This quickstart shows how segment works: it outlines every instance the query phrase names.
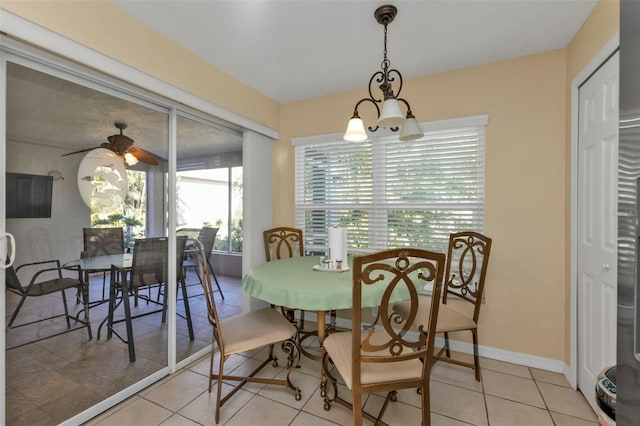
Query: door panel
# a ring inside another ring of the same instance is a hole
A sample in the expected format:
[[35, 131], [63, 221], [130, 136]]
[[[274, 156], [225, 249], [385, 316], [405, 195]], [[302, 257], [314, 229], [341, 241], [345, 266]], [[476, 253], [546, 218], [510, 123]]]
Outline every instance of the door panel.
[[594, 388], [597, 374], [605, 367], [615, 364], [616, 320], [617, 240], [617, 169], [618, 147], [618, 55], [616, 54], [603, 65], [580, 89], [579, 98], [580, 102], [578, 155], [579, 161], [578, 204], [578, 344], [578, 386], [590, 404], [595, 407]]

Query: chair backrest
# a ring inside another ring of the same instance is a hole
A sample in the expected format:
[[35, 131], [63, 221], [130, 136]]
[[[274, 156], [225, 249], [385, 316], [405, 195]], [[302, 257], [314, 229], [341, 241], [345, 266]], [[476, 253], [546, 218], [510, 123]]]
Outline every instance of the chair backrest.
[[189, 238], [193, 239], [198, 237], [200, 230], [200, 228], [181, 228], [176, 230], [176, 235], [179, 236], [186, 236]]
[[[136, 287], [161, 283], [165, 283], [167, 278], [168, 272], [167, 252], [168, 252], [168, 237], [156, 237], [150, 238], [136, 239], [134, 247], [131, 272], [131, 286]], [[184, 250], [187, 240], [187, 236], [178, 236], [176, 239], [176, 257], [177, 275], [179, 279], [182, 275], [182, 266], [184, 254]]]
[[200, 229], [200, 230], [197, 238], [203, 246], [206, 253], [210, 254], [213, 249], [215, 241], [216, 236], [219, 228], [209, 227], [204, 227]]
[[[16, 293], [23, 294], [24, 290], [22, 286], [13, 265], [5, 269], [5, 282], [6, 288]], [[7, 261], [8, 264], [8, 258]]]
[[197, 270], [203, 290], [207, 307], [208, 319], [213, 328], [213, 334], [219, 347], [220, 352], [224, 354], [224, 345], [219, 324], [219, 320], [214, 295], [214, 288], [211, 281], [211, 272], [208, 266], [207, 258], [208, 254], [200, 241], [196, 239], [194, 242], [196, 247], [196, 257], [198, 266]]
[[81, 257], [94, 257], [104, 255], [120, 254], [124, 253], [124, 238], [123, 229], [120, 227], [115, 227], [111, 228], [83, 228], [83, 243], [84, 247]]
[[[431, 360], [433, 356], [436, 325], [445, 266], [445, 254], [420, 249], [405, 248], [385, 250], [355, 257], [353, 262], [352, 357], [354, 367], [366, 363], [386, 363], [384, 368], [393, 369], [393, 363], [418, 358], [425, 360]], [[384, 290], [379, 305], [379, 324], [364, 331], [359, 325], [362, 324], [362, 293], [367, 291], [367, 286], [383, 286]], [[430, 313], [427, 324], [416, 325], [420, 332], [408, 333], [417, 316], [420, 299], [417, 292], [428, 284], [433, 284]], [[393, 301], [409, 299], [411, 306], [409, 315], [405, 322], [397, 324], [390, 310]], [[352, 385], [360, 387], [360, 368], [353, 368]], [[423, 362], [423, 377], [428, 381], [432, 362]]]
[[263, 231], [266, 260], [287, 258], [304, 256], [303, 239], [303, 235], [302, 230], [288, 227], [277, 227]]
[[461, 298], [475, 305], [473, 318], [477, 323], [484, 290], [486, 273], [491, 249], [492, 239], [476, 232], [467, 231], [450, 234], [444, 287], [443, 302], [446, 303], [449, 295]]

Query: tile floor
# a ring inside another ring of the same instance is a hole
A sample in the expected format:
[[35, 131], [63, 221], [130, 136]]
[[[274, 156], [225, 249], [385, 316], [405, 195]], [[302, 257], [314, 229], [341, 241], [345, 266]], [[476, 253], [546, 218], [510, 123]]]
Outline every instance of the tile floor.
[[[93, 339], [89, 341], [86, 330], [82, 329], [6, 351], [6, 426], [33, 425], [42, 426], [55, 425], [77, 414], [160, 369], [167, 364], [167, 325], [161, 323], [161, 313], [134, 319], [134, 330], [137, 358], [135, 363], [129, 363], [127, 345], [116, 338], [106, 339], [104, 328], [101, 339], [97, 340], [97, 332], [100, 321], [107, 316], [106, 304], [91, 308]], [[186, 281], [197, 285], [189, 288], [189, 293], [196, 296], [190, 298], [191, 311], [195, 334], [195, 341], [189, 341], [186, 323], [181, 317], [176, 323], [177, 331], [178, 361], [211, 344], [211, 327], [208, 322], [204, 298], [197, 296], [203, 292], [192, 272]], [[9, 330], [5, 333], [7, 347], [11, 348], [36, 338], [50, 335], [65, 328], [64, 319], [59, 318], [55, 320]], [[19, 314], [17, 323], [21, 324], [50, 314], [62, 312], [62, 304], [60, 295], [49, 295], [42, 297], [29, 299]], [[225, 317], [236, 315], [242, 311], [242, 294], [240, 278], [219, 277], [225, 297], [223, 302], [216, 293], [220, 315]], [[97, 274], [91, 278], [91, 301], [102, 298], [102, 274]], [[19, 299], [17, 295], [7, 292], [6, 311], [8, 319]], [[75, 311], [79, 306], [74, 303], [75, 292], [67, 291], [69, 306]], [[141, 303], [136, 311], [143, 312], [147, 309], [157, 309], [152, 305]], [[123, 323], [116, 326], [122, 334], [125, 330]], [[177, 310], [183, 310], [183, 303], [178, 301]], [[115, 312], [122, 313], [122, 306]]]
[[[166, 329], [158, 328], [156, 318], [150, 316], [137, 320], [135, 331], [142, 336], [137, 342], [138, 361], [129, 365], [125, 345], [116, 339], [87, 341], [85, 331], [79, 331], [7, 351], [6, 389], [7, 425], [55, 425], [158, 369], [165, 363], [166, 350], [158, 350], [158, 345], [165, 341]], [[475, 382], [471, 369], [437, 362], [432, 372], [431, 397], [433, 425], [498, 425], [565, 426], [596, 425], [596, 416], [580, 393], [572, 390], [562, 375], [483, 358], [482, 382]], [[183, 370], [151, 386], [87, 423], [93, 426], [214, 425], [215, 399], [207, 392], [209, 360], [205, 357]], [[238, 393], [222, 408], [220, 425], [348, 425], [352, 423], [351, 412], [335, 404], [328, 413], [319, 394], [319, 364], [303, 357], [301, 368], [292, 374], [292, 381], [302, 389], [302, 401], [295, 401], [293, 394], [283, 388], [251, 384]], [[420, 425], [420, 400], [414, 390], [400, 391], [398, 402], [389, 406], [384, 420], [392, 425]], [[239, 279], [221, 278], [226, 302], [218, 304], [221, 316], [232, 316], [241, 311], [242, 294]], [[192, 313], [198, 324], [195, 347], [183, 338], [184, 347], [192, 351], [210, 342], [211, 336], [204, 309], [197, 310], [192, 303]], [[232, 357], [227, 363], [227, 369], [249, 369], [263, 353], [248, 353]], [[384, 397], [373, 394], [366, 399], [364, 408], [376, 412]], [[12, 330], [7, 335], [7, 345], [19, 344], [24, 336]], [[264, 372], [273, 376], [283, 373], [284, 369], [267, 367]], [[15, 301], [8, 295], [7, 312], [11, 312]], [[178, 321], [178, 331], [184, 338], [185, 330]], [[37, 333], [47, 333], [47, 328], [38, 328]], [[102, 315], [98, 306], [94, 318]], [[37, 315], [35, 308], [28, 315]], [[113, 371], [123, 372], [114, 376]]]
[[[476, 382], [471, 369], [441, 362], [434, 364], [431, 380], [431, 421], [434, 426], [490, 425], [495, 426], [580, 426], [597, 425], [596, 416], [581, 394], [570, 388], [563, 375], [488, 359], [481, 359], [483, 382]], [[129, 424], [174, 426], [181, 425], [214, 425], [215, 394], [207, 391], [209, 361], [207, 357], [194, 363], [188, 368], [155, 384], [87, 423], [91, 426], [120, 426]], [[300, 369], [292, 373], [292, 381], [302, 389], [302, 401], [295, 401], [293, 393], [281, 387], [250, 384], [233, 396], [221, 410], [220, 424], [232, 426], [247, 425], [255, 426], [266, 425], [352, 425], [351, 412], [335, 404], [330, 411], [325, 411], [319, 389], [319, 364], [303, 357]], [[398, 393], [398, 402], [390, 404], [383, 420], [391, 425], [420, 425], [420, 399], [414, 390], [405, 390]], [[235, 355], [227, 363], [229, 369], [245, 370], [252, 367], [264, 352]], [[382, 395], [372, 394], [364, 401], [365, 408], [376, 413], [384, 399]], [[283, 368], [265, 367], [266, 373], [272, 377], [285, 374]]]

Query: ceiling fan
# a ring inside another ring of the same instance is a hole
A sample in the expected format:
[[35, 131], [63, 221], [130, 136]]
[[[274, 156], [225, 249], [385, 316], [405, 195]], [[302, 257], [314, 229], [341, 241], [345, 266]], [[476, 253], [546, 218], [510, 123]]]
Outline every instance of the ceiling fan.
[[127, 128], [127, 124], [122, 122], [115, 122], [114, 126], [120, 130], [119, 134], [112, 135], [107, 138], [108, 142], [104, 142], [98, 147], [91, 148], [75, 151], [61, 156], [66, 156], [89, 151], [99, 148], [105, 148], [111, 150], [119, 156], [123, 158], [127, 165], [131, 166], [135, 165], [139, 161], [154, 166], [158, 165], [162, 158], [144, 149], [134, 146], [134, 140], [123, 134], [123, 130]]

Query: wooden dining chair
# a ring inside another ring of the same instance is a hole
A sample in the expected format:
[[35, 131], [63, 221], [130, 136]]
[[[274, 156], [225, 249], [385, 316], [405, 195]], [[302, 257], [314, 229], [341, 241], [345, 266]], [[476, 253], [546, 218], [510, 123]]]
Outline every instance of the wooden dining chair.
[[[214, 365], [215, 347], [210, 353], [209, 392], [211, 392], [213, 379], [217, 381], [215, 421], [218, 425], [221, 407], [240, 389], [247, 383], [258, 383], [285, 386], [294, 391], [296, 401], [301, 400], [301, 392], [299, 388], [293, 385], [290, 379], [291, 372], [298, 366], [300, 359], [300, 351], [297, 339], [297, 328], [275, 309], [271, 308], [265, 308], [236, 316], [220, 321], [217, 311], [211, 279], [211, 273], [207, 260], [207, 252], [199, 241], [195, 240], [198, 269], [207, 305], [208, 319], [213, 329], [213, 343], [217, 344], [219, 352], [219, 364], [218, 373], [214, 374]], [[233, 375], [225, 374], [224, 369], [225, 363], [232, 355], [268, 346], [268, 356], [258, 367], [249, 374], [241, 375]], [[283, 351], [288, 354], [287, 359], [287, 374], [284, 380], [255, 377], [257, 373], [270, 363], [277, 368], [278, 360], [274, 353], [274, 344], [280, 344]], [[222, 398], [222, 381], [239, 381], [240, 383]]]
[[[301, 229], [289, 227], [276, 227], [263, 231], [263, 236], [266, 258], [267, 262], [278, 259], [304, 256], [303, 233]], [[300, 317], [299, 330], [301, 334], [301, 341], [308, 337], [317, 335], [317, 330], [305, 330], [305, 311], [300, 309]], [[336, 310], [330, 311], [330, 330], [335, 329], [336, 315]], [[293, 322], [295, 321], [295, 311], [286, 307], [283, 307], [288, 318]], [[303, 353], [312, 358], [314, 357], [303, 349]]]
[[[444, 254], [417, 249], [404, 248], [387, 250], [355, 257], [353, 263], [353, 292], [352, 331], [331, 333], [324, 341], [325, 352], [322, 362], [323, 373], [330, 381], [332, 392], [327, 388], [323, 407], [329, 411], [332, 403], [336, 402], [351, 409], [353, 413], [353, 425], [361, 425], [363, 417], [377, 424], [381, 422], [389, 402], [396, 400], [397, 390], [407, 388], [419, 388], [421, 392], [422, 408], [422, 426], [430, 426], [430, 376], [434, 346], [434, 339], [445, 260]], [[390, 302], [399, 297], [407, 299], [409, 303], [409, 319], [415, 320], [420, 301], [418, 291], [427, 284], [432, 284], [434, 297], [431, 307], [431, 316], [420, 318], [419, 333], [410, 333], [410, 324], [393, 324], [390, 314]], [[374, 326], [362, 327], [363, 295], [369, 286], [383, 286], [379, 302], [380, 313]], [[370, 393], [387, 393], [386, 399], [379, 413], [375, 415], [362, 411], [363, 396]], [[332, 374], [332, 363], [351, 393], [352, 403], [340, 395], [336, 377]]]
[[[436, 333], [444, 333], [445, 344], [435, 357], [439, 360], [453, 363], [475, 369], [475, 380], [480, 381], [481, 377], [478, 347], [478, 322], [485, 286], [485, 281], [492, 242], [491, 238], [479, 233], [470, 231], [466, 231], [450, 234], [444, 288]], [[449, 333], [467, 330], [472, 334], [474, 357], [474, 363], [465, 362], [451, 357], [449, 342]], [[409, 319], [409, 302], [400, 302], [393, 305], [394, 321], [403, 321]], [[417, 315], [419, 325], [429, 315], [428, 300], [435, 296], [420, 296], [425, 299]]]

